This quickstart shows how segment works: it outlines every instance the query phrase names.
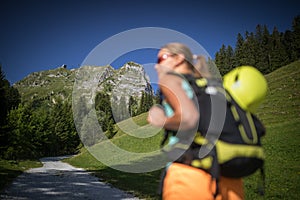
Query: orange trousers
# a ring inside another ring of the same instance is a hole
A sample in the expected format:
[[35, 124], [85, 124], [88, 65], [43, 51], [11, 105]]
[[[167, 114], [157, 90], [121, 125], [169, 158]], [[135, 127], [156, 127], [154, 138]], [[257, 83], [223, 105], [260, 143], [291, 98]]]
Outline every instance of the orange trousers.
[[219, 183], [219, 193], [216, 199], [217, 200], [243, 200], [244, 198], [243, 180], [240, 178], [233, 178], [221, 177]]
[[[216, 190], [216, 182], [211, 178], [210, 174], [202, 170], [186, 165], [178, 163], [172, 163], [169, 167], [166, 174], [163, 184], [163, 200], [214, 200], [214, 194]], [[229, 178], [221, 177], [219, 188], [219, 193], [216, 200], [239, 200], [244, 199], [243, 186], [242, 179], [233, 179]]]

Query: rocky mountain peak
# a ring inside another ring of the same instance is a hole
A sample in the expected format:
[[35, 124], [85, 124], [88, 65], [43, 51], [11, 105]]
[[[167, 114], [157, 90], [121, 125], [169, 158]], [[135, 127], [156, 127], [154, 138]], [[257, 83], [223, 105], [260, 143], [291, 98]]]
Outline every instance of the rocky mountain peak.
[[87, 98], [92, 103], [97, 92], [105, 92], [112, 96], [114, 100], [119, 101], [122, 95], [128, 102], [129, 96], [141, 97], [143, 91], [144, 92], [154, 94], [148, 77], [145, 72], [143, 66], [134, 62], [128, 62], [118, 69], [114, 69], [110, 66], [83, 66], [79, 68], [70, 70], [65, 67], [59, 67], [55, 69], [32, 73], [14, 85], [20, 92], [23, 101], [40, 100], [38, 101], [50, 100], [52, 103], [54, 98], [68, 99], [66, 98], [76, 95]]

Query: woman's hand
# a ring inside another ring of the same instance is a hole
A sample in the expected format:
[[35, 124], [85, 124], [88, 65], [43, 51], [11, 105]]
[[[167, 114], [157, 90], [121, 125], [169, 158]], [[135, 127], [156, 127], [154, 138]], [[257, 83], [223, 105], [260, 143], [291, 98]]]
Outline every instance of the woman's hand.
[[160, 106], [156, 105], [152, 107], [149, 111], [148, 117], [147, 119], [149, 124], [150, 124], [156, 127], [163, 127], [165, 123], [166, 119], [166, 117], [164, 111]]
[[199, 113], [197, 108], [192, 99], [188, 97], [185, 91], [182, 87], [182, 83], [183, 79], [180, 77], [169, 74], [165, 74], [162, 79], [159, 80], [160, 89], [164, 96], [165, 100], [173, 110], [173, 114], [170, 116], [166, 116], [164, 113], [163, 127], [168, 130], [190, 130], [194, 128], [198, 125]]

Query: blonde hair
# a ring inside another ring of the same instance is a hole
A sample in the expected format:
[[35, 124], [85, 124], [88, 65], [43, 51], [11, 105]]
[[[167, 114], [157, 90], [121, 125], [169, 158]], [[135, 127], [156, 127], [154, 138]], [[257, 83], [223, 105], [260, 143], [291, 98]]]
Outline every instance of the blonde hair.
[[207, 65], [205, 57], [202, 55], [193, 55], [190, 49], [185, 45], [181, 43], [168, 43], [161, 48], [163, 49], [167, 49], [170, 53], [175, 54], [180, 54], [184, 55], [185, 59], [187, 62], [189, 66], [193, 71], [195, 76], [198, 77], [203, 77], [207, 78], [211, 77], [211, 74]]

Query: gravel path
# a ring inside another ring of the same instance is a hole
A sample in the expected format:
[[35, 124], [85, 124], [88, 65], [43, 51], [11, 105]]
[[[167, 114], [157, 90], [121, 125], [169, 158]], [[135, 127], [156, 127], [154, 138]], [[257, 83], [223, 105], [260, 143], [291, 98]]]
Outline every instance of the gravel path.
[[0, 194], [0, 199], [27, 200], [43, 200], [47, 199], [56, 200], [56, 199], [63, 200], [82, 200], [80, 199], [89, 200], [137, 200], [139, 199], [118, 189], [112, 187], [105, 183], [99, 181], [99, 179], [82, 169], [74, 167], [66, 163], [59, 161], [65, 157], [53, 157], [49, 158], [40, 159], [44, 167], [31, 169], [27, 171], [18, 177], [16, 179], [9, 187]]

